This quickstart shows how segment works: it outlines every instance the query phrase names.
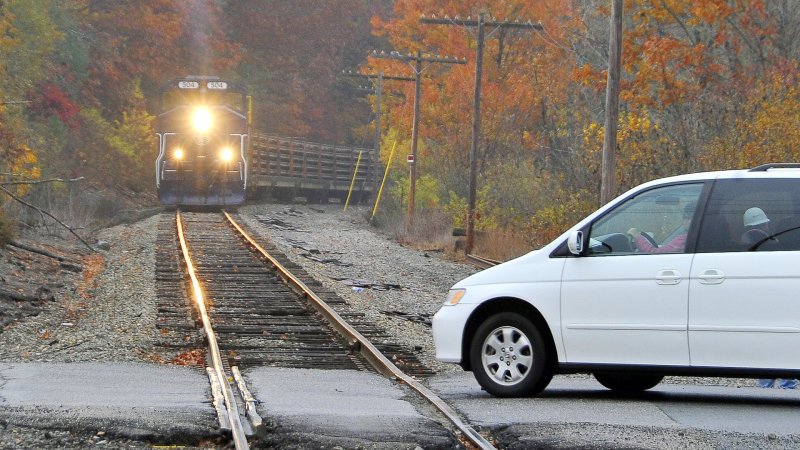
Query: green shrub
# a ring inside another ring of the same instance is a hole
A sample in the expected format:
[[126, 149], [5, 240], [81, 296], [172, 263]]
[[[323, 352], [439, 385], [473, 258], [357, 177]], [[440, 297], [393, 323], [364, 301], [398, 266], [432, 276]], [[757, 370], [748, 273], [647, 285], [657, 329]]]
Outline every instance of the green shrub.
[[554, 196], [555, 201], [550, 205], [540, 209], [533, 214], [528, 221], [526, 233], [533, 248], [538, 248], [550, 242], [591, 212], [597, 207], [596, 198], [592, 193], [586, 190], [571, 192], [565, 189], [559, 190], [557, 189]]

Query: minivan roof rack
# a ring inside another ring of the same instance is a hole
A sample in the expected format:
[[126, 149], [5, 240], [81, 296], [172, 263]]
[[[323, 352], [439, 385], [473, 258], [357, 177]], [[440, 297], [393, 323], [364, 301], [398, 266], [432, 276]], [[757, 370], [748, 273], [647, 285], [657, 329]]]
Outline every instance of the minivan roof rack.
[[769, 163], [760, 165], [749, 170], [751, 172], [767, 171], [770, 169], [781, 169], [796, 168], [800, 168], [800, 163]]

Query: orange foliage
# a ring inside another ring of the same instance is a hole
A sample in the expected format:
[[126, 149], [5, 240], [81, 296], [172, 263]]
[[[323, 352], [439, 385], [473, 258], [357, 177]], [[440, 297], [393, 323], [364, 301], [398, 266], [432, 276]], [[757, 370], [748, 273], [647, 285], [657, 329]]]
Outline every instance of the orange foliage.
[[[483, 215], [503, 224], [525, 223], [524, 215], [536, 217], [541, 236], [552, 236], [564, 222], [562, 216], [577, 217], [592, 201], [599, 185], [608, 48], [609, 9], [607, 2], [567, 2], [555, 0], [510, 0], [505, 2], [438, 0], [397, 0], [392, 20], [372, 18], [374, 34], [386, 37], [392, 50], [467, 57], [467, 66], [429, 65], [423, 77], [420, 133], [423, 151], [417, 169], [440, 180], [443, 191], [442, 197], [461, 202], [465, 195], [475, 63], [475, 31], [456, 26], [420, 24], [420, 15], [475, 17], [483, 11], [497, 18], [542, 21], [542, 32], [487, 30], [482, 97], [482, 137], [479, 166], [479, 204], [495, 205]], [[797, 50], [793, 33], [799, 19], [792, 12], [763, 0], [628, 0], [624, 1], [622, 69], [616, 175], [616, 192], [653, 178], [709, 168], [750, 166], [760, 162], [797, 160], [800, 144], [795, 136], [798, 98], [795, 91]], [[403, 100], [387, 99], [393, 137], [411, 133], [412, 84], [387, 84], [386, 89], [404, 92]], [[370, 58], [365, 68], [392, 74], [411, 74], [406, 62]], [[559, 209], [570, 192], [582, 192], [581, 201], [571, 203], [570, 215]]]
[[[572, 58], [565, 36], [574, 31], [575, 22], [569, 18], [573, 8], [559, 0], [515, 0], [499, 4], [483, 1], [429, 0], [400, 0], [395, 5], [395, 19], [387, 22], [375, 17], [372, 21], [375, 34], [388, 36], [392, 49], [405, 54], [422, 50], [427, 54], [454, 56], [467, 59], [467, 66], [431, 64], [424, 69], [422, 91], [422, 122], [419, 133], [423, 139], [432, 139], [440, 144], [436, 149], [437, 154], [461, 153], [450, 157], [463, 160], [464, 143], [469, 140], [467, 124], [471, 122], [475, 71], [475, 31], [453, 26], [420, 24], [420, 15], [475, 17], [482, 11], [499, 20], [524, 20], [541, 21], [547, 32], [541, 33], [529, 30], [486, 30], [488, 36], [485, 42], [482, 88], [483, 137], [496, 141], [496, 145], [486, 144], [491, 148], [523, 145], [530, 152], [544, 144], [538, 132], [554, 120], [548, 113], [552, 105], [565, 102], [572, 73], [571, 65], [562, 62]], [[407, 103], [395, 104], [392, 113], [393, 124], [406, 130], [411, 130], [411, 111], [414, 93], [413, 83], [387, 84], [387, 88], [403, 91]], [[368, 70], [381, 70], [385, 73], [411, 75], [412, 71], [404, 61], [371, 58], [368, 63]]]
[[755, 89], [743, 100], [742, 110], [734, 125], [728, 132], [713, 139], [701, 161], [706, 169], [746, 168], [769, 162], [800, 161], [800, 91], [797, 87], [797, 79], [800, 73], [796, 63], [792, 73], [781, 72], [773, 73], [768, 80], [757, 83]]
[[96, 254], [83, 257], [83, 262], [84, 268], [82, 272], [82, 280], [77, 289], [78, 295], [82, 298], [86, 299], [92, 297], [87, 291], [96, 287], [97, 277], [104, 269], [105, 265], [105, 259], [102, 255]]
[[172, 359], [171, 363], [175, 365], [190, 366], [194, 366], [205, 367], [205, 351], [198, 349], [194, 349], [179, 354]]

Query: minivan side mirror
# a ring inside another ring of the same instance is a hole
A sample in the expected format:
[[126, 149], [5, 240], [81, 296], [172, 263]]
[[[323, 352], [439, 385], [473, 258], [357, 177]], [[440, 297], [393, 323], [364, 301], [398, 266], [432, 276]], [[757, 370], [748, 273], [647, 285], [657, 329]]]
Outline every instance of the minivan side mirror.
[[569, 250], [573, 255], [580, 256], [583, 252], [583, 232], [579, 230], [575, 230], [570, 233], [567, 240], [567, 246]]

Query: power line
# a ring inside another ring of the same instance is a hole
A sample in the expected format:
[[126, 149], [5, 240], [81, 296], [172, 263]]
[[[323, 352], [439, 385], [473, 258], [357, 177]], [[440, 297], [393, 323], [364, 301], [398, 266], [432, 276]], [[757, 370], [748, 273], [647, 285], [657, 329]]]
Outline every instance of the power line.
[[468, 18], [463, 20], [457, 16], [453, 18], [446, 16], [438, 18], [434, 15], [427, 17], [423, 14], [419, 22], [425, 24], [454, 25], [469, 27], [477, 27], [476, 73], [475, 77], [472, 128], [472, 137], [470, 157], [469, 196], [465, 250], [467, 254], [471, 253], [474, 243], [474, 225], [476, 213], [476, 206], [478, 150], [481, 128], [481, 118], [480, 109], [483, 56], [485, 33], [486, 26], [495, 28], [489, 34], [503, 28], [517, 29], [542, 30], [543, 26], [539, 23], [534, 23], [529, 20], [524, 22], [517, 20], [512, 22], [499, 20], [493, 17], [487, 19], [487, 14], [481, 13], [477, 19]]
[[376, 95], [376, 124], [373, 164], [374, 169], [373, 176], [373, 188], [372, 192], [376, 195], [380, 178], [379, 168], [381, 141], [381, 120], [383, 80], [411, 81], [415, 81], [415, 78], [398, 76], [385, 75], [380, 71], [376, 74], [366, 74], [350, 71], [343, 71], [344, 76], [362, 79], [376, 80], [375, 86], [373, 91]]
[[423, 51], [419, 50], [414, 54], [410, 53], [406, 54], [402, 54], [396, 51], [392, 51], [388, 53], [384, 52], [373, 51], [370, 56], [380, 59], [390, 59], [404, 61], [414, 70], [415, 91], [414, 112], [412, 131], [412, 154], [409, 159], [410, 167], [410, 179], [409, 202], [407, 218], [407, 227], [413, 226], [413, 221], [415, 206], [415, 196], [417, 172], [416, 173], [417, 160], [417, 149], [419, 122], [421, 89], [421, 76], [424, 70], [423, 63], [460, 64], [466, 64], [466, 58], [461, 59], [453, 57], [437, 55], [433, 56], [423, 56]]

